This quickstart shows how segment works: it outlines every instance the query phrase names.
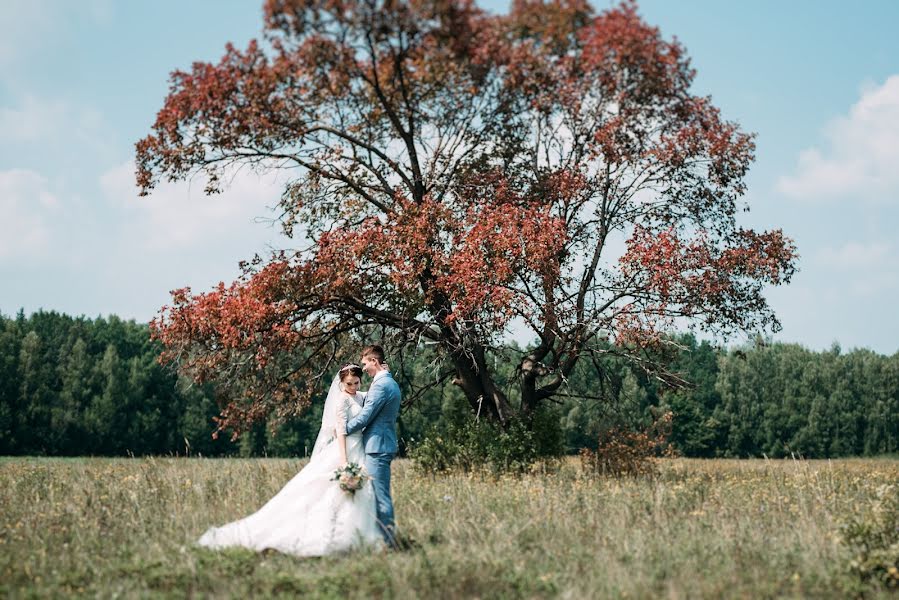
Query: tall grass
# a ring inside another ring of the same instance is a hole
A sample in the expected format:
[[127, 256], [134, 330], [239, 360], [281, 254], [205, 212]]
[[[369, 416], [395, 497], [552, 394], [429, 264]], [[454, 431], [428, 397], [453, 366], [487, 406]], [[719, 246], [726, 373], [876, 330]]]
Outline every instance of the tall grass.
[[[664, 460], [655, 479], [604, 479], [586, 474], [573, 459], [552, 471], [511, 478], [419, 475], [408, 461], [394, 462], [394, 494], [398, 524], [413, 547], [396, 553], [359, 553], [311, 560], [239, 550], [215, 552], [192, 545], [205, 528], [252, 513], [302, 467], [304, 461], [284, 459], [32, 459], [0, 459], [0, 597], [169, 597], [202, 596], [230, 597], [565, 598], [678, 598], [845, 597], [862, 589], [846, 572], [851, 555], [840, 537], [840, 524], [869, 507], [881, 487], [899, 482], [899, 462], [892, 460], [788, 461]], [[875, 586], [866, 591], [870, 598], [888, 594]]]

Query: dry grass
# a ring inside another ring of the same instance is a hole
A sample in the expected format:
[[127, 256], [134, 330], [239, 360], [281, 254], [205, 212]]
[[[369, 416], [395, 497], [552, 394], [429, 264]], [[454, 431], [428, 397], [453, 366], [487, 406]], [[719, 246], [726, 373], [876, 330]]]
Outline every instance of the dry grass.
[[[575, 459], [553, 472], [498, 480], [473, 476], [421, 476], [404, 460], [394, 464], [394, 492], [398, 522], [404, 535], [416, 542], [408, 551], [384, 554], [361, 554], [302, 560], [287, 556], [240, 551], [214, 552], [191, 545], [207, 527], [243, 516], [258, 508], [302, 466], [302, 461], [278, 459], [9, 459], [0, 459], [0, 597], [98, 596], [103, 597], [264, 597], [531, 598], [680, 598], [845, 597], [853, 585], [845, 571], [849, 556], [839, 537], [839, 525], [850, 515], [870, 505], [878, 487], [899, 482], [899, 460], [790, 461], [663, 460], [656, 479], [603, 479], [583, 473]], [[888, 594], [873, 588], [870, 598]]]

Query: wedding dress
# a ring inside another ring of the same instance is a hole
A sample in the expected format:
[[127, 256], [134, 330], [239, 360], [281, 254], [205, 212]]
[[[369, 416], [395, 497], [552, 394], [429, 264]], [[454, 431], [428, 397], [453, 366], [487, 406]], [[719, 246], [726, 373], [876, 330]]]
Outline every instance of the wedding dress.
[[[339, 378], [335, 377], [325, 404], [321, 428], [309, 463], [258, 511], [242, 519], [206, 531], [198, 541], [200, 545], [212, 548], [240, 546], [257, 550], [271, 549], [298, 556], [321, 556], [365, 546], [379, 546], [384, 542], [377, 523], [374, 492], [371, 481], [366, 481], [362, 488], [353, 494], [341, 490], [337, 482], [330, 480], [341, 461], [334, 427], [338, 419], [352, 418], [361, 410], [362, 394], [357, 394], [354, 402], [339, 390]], [[362, 432], [346, 436], [347, 461], [363, 465], [365, 457]]]

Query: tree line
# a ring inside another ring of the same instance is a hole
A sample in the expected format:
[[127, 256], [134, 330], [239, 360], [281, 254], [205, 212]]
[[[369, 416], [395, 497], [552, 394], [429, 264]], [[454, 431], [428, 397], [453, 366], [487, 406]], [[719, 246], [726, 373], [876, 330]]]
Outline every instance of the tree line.
[[586, 379], [577, 383], [585, 393], [561, 409], [568, 447], [587, 446], [587, 441], [608, 426], [647, 426], [653, 419], [670, 410], [674, 415], [670, 439], [680, 454], [691, 457], [774, 457], [801, 456], [811, 458], [882, 455], [899, 452], [899, 352], [888, 357], [863, 348], [845, 352], [836, 344], [826, 351], [814, 352], [798, 344], [776, 343], [761, 339], [742, 347], [726, 349], [684, 334], [675, 339], [682, 347], [668, 366], [692, 385], [678, 389], [669, 389], [631, 367], [608, 370], [609, 392], [597, 399], [586, 398]]
[[[609, 352], [598, 369], [583, 366], [570, 375], [564, 397], [544, 411], [570, 451], [595, 446], [599, 433], [613, 426], [642, 427], [669, 410], [674, 414], [670, 439], [682, 455], [698, 457], [799, 456], [811, 457], [868, 456], [899, 452], [899, 352], [889, 357], [861, 348], [844, 353], [837, 345], [820, 353], [795, 344], [759, 342], [730, 350], [684, 334], [674, 339], [680, 346], [668, 366], [691, 384], [675, 391]], [[27, 317], [21, 311], [14, 317], [0, 316], [0, 455], [119, 455], [176, 454], [180, 455], [303, 456], [310, 450], [318, 430], [323, 398], [317, 398], [304, 416], [273, 427], [259, 424], [232, 442], [227, 435], [212, 439], [218, 407], [212, 386], [192, 383], [157, 361], [162, 345], [150, 339], [147, 325], [112, 317], [91, 319], [41, 311]], [[466, 398], [450, 383], [431, 389], [401, 415], [398, 429], [405, 449], [450, 423], [472, 418]], [[423, 351], [403, 361], [397, 377], [406, 390], [427, 380], [430, 356]], [[498, 384], [514, 390], [514, 362], [500, 356], [494, 358]]]

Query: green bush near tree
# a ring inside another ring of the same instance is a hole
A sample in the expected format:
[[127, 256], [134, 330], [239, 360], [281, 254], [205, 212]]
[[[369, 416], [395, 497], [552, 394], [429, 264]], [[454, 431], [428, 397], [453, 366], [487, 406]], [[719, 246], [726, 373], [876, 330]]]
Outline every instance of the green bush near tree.
[[432, 425], [417, 445], [413, 445], [410, 454], [420, 469], [432, 473], [446, 472], [459, 470], [464, 472], [487, 471], [494, 473], [527, 473], [539, 459], [560, 457], [564, 453], [563, 435], [558, 416], [550, 409], [542, 408], [534, 415], [530, 423], [519, 420], [513, 421], [504, 427], [496, 423], [466, 415], [453, 421]]

